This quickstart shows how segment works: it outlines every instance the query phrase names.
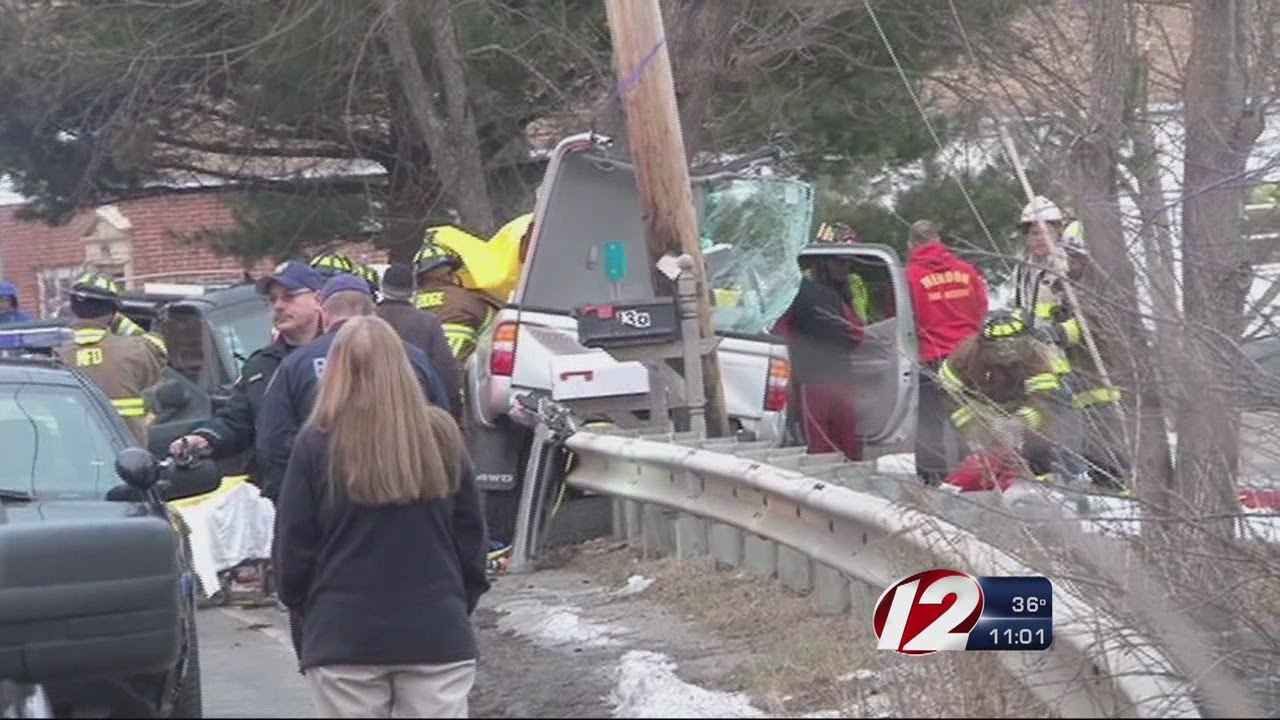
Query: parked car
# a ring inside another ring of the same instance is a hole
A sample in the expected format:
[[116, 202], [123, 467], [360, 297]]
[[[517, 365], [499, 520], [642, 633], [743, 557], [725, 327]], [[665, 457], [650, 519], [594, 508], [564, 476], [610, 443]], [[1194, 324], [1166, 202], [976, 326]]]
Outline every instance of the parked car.
[[58, 716], [159, 717], [201, 717], [202, 709], [194, 578], [182, 524], [166, 507], [166, 501], [210, 492], [218, 486], [219, 474], [213, 462], [180, 468], [136, 446], [131, 432], [102, 392], [82, 374], [50, 359], [0, 358], [0, 453], [7, 461], [0, 466], [0, 703], [33, 712], [42, 693]]
[[[270, 312], [252, 284], [241, 284], [196, 295], [126, 293], [122, 303], [124, 315], [164, 337], [169, 353], [169, 367], [162, 382], [144, 393], [156, 416], [149, 432], [149, 450], [162, 457], [171, 442], [201, 424], [230, 398], [231, 390], [248, 355], [271, 340], [273, 330]], [[70, 342], [69, 318], [61, 317], [4, 326], [0, 331], [0, 354], [51, 354], [54, 346]], [[218, 461], [224, 476], [244, 473], [247, 454]]]
[[[601, 399], [629, 392], [639, 401], [661, 387], [654, 377], [647, 382], [620, 381], [628, 390], [609, 389], [609, 380], [623, 375], [613, 354], [582, 345], [578, 311], [585, 306], [655, 301], [634, 166], [610, 154], [608, 143], [591, 133], [568, 137], [555, 148], [539, 190], [527, 254], [515, 292], [481, 337], [464, 370], [469, 409], [468, 437], [492, 535], [505, 541], [512, 533], [525, 463], [529, 457], [534, 419], [520, 409], [523, 395], [569, 396], [588, 417], [595, 384]], [[783, 187], [785, 212], [741, 218], [736, 228], [708, 233], [709, 202], [729, 179], [720, 175], [693, 178], [693, 189], [704, 236], [713, 235], [704, 245], [720, 252], [715, 260], [706, 253], [715, 298], [733, 297], [733, 306], [715, 308], [717, 349], [726, 409], [735, 434], [780, 445], [795, 440], [788, 431], [789, 365], [784, 340], [771, 334], [767, 317], [781, 315], [800, 284], [796, 256], [807, 243], [813, 201], [792, 187]], [[891, 248], [867, 243], [814, 250], [850, 256], [892, 288], [890, 319], [869, 327], [856, 372], [866, 380], [860, 411], [870, 452], [904, 448], [913, 433], [916, 374], [915, 326], [902, 263]], [[742, 257], [766, 252], [754, 267], [741, 267]], [[793, 242], [761, 247], [779, 234], [786, 234]]]

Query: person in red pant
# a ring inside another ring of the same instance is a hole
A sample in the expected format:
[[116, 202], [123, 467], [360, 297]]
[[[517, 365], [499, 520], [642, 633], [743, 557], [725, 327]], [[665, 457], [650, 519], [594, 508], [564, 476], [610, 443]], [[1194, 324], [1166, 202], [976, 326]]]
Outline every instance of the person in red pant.
[[[979, 331], [988, 311], [988, 292], [983, 275], [971, 265], [955, 256], [943, 242], [936, 224], [927, 220], [919, 220], [911, 226], [909, 237], [910, 252], [906, 271], [911, 298], [916, 317], [920, 368], [920, 381], [915, 449], [916, 474], [927, 484], [936, 485], [946, 477], [950, 468], [945, 448], [948, 420], [943, 408], [947, 397], [935, 379], [941, 364], [959, 344]], [[955, 434], [957, 457], [966, 457], [968, 453], [963, 438]]]
[[853, 309], [849, 278], [854, 266], [848, 258], [815, 253], [801, 255], [800, 262], [804, 275], [796, 298], [775, 329], [787, 342], [798, 414], [809, 451], [814, 453], [839, 451], [852, 461], [861, 460], [863, 450], [857, 422], [855, 389], [853, 377], [852, 352], [863, 338], [863, 328]]

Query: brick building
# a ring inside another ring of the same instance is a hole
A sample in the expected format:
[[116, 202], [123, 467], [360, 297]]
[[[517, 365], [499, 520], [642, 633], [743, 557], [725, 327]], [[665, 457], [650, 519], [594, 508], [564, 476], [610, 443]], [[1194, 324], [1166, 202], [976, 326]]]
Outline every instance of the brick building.
[[[182, 239], [182, 235], [205, 229], [228, 229], [234, 226], [234, 216], [217, 189], [199, 193], [166, 195], [124, 202], [82, 211], [65, 224], [54, 228], [40, 221], [26, 222], [17, 217], [20, 204], [0, 205], [0, 277], [18, 285], [22, 307], [38, 316], [51, 316], [64, 301], [66, 286], [85, 268], [92, 267], [119, 278], [128, 289], [141, 290], [145, 282], [222, 283], [241, 281], [248, 272], [253, 278], [272, 269], [274, 261], [264, 261], [248, 268], [237, 258], [219, 256], [206, 248]], [[367, 245], [338, 247], [354, 260], [370, 263], [385, 263], [385, 254]]]

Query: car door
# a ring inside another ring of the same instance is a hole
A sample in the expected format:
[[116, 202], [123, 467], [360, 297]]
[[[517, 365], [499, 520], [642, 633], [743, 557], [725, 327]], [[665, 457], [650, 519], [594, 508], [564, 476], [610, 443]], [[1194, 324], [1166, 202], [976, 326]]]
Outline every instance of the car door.
[[911, 451], [915, 433], [919, 367], [916, 326], [904, 265], [895, 250], [889, 246], [869, 243], [857, 243], [805, 248], [804, 254], [834, 256], [851, 259], [869, 292], [868, 317], [864, 325], [862, 341], [853, 353], [854, 376], [857, 390], [859, 427], [867, 449], [867, 458], [888, 454]]

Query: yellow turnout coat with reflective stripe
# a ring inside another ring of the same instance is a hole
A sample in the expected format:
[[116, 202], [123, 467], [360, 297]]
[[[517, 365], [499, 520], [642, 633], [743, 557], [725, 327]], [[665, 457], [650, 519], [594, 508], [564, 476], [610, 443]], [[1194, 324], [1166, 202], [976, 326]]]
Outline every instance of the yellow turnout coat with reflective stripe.
[[73, 324], [74, 339], [72, 344], [58, 348], [57, 352], [63, 363], [77, 368], [95, 382], [132, 429], [139, 442], [145, 447], [149, 412], [141, 391], [161, 381], [166, 362], [159, 349], [151, 342], [140, 336], [127, 336], [114, 334], [98, 324], [78, 321]]

